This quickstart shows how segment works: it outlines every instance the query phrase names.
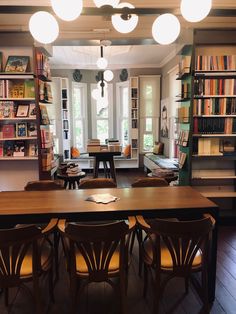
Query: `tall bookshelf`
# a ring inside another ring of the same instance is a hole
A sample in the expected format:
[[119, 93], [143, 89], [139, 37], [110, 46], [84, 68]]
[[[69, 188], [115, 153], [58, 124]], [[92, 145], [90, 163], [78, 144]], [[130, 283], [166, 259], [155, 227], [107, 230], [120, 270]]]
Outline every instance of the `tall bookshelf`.
[[139, 78], [137, 77], [130, 77], [130, 105], [131, 129], [130, 133], [131, 151], [131, 159], [132, 159], [137, 161], [137, 166], [138, 168], [139, 160], [139, 131], [138, 133], [139, 127]]
[[179, 53], [179, 71], [178, 75], [177, 80], [181, 80], [181, 94], [178, 96], [176, 101], [180, 103], [178, 110], [178, 114], [177, 121], [179, 124], [179, 131], [177, 143], [179, 148], [178, 150], [179, 168], [179, 185], [189, 185], [191, 180], [190, 176], [191, 170], [191, 124], [190, 117], [192, 109], [191, 110], [192, 87], [192, 78], [191, 74], [192, 66], [192, 45], [185, 45]]
[[43, 180], [52, 178], [54, 174], [57, 169], [57, 161], [54, 154], [54, 146], [52, 126], [53, 121], [49, 114], [50, 110], [50, 106], [53, 106], [51, 80], [51, 76], [49, 64], [49, 55], [45, 49], [39, 48], [35, 48], [35, 56], [36, 64], [35, 68], [36, 76], [37, 96], [38, 112], [38, 128], [40, 136], [38, 138], [39, 162], [39, 178]]

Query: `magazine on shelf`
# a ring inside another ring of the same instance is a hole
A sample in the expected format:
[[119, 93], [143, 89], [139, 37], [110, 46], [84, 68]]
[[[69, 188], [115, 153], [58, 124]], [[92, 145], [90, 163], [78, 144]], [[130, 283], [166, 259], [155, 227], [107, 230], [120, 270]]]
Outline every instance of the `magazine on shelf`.
[[25, 142], [23, 141], [15, 141], [14, 144], [13, 156], [16, 157], [21, 157], [25, 156]]
[[16, 126], [16, 137], [27, 137], [27, 123], [25, 122], [19, 122], [21, 123], [17, 123]]

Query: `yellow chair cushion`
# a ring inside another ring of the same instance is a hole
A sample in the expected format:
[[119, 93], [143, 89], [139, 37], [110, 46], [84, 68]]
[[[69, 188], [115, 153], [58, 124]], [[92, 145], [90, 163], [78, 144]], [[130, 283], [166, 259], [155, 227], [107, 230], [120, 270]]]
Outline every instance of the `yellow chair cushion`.
[[[80, 275], [84, 276], [88, 275], [88, 269], [85, 261], [78, 249], [76, 252], [76, 270]], [[114, 253], [111, 259], [108, 270], [109, 273], [114, 273], [119, 271], [119, 257], [120, 253], [118, 248]]]
[[[172, 269], [173, 267], [173, 263], [170, 252], [166, 246], [165, 247], [164, 243], [161, 243], [161, 268], [166, 269]], [[153, 251], [150, 238], [144, 242], [144, 257], [150, 261], [148, 262], [152, 262], [153, 258]], [[201, 250], [198, 250], [196, 255], [193, 261], [192, 267], [195, 268], [197, 268], [201, 266], [202, 256]]]
[[[20, 274], [21, 277], [28, 277], [32, 276], [33, 269], [32, 268], [32, 249], [33, 248], [29, 249], [22, 263]], [[51, 260], [52, 254], [52, 248], [45, 242], [46, 243], [42, 246], [41, 257], [41, 266], [42, 270], [47, 270], [49, 265], [50, 265], [52, 258]]]

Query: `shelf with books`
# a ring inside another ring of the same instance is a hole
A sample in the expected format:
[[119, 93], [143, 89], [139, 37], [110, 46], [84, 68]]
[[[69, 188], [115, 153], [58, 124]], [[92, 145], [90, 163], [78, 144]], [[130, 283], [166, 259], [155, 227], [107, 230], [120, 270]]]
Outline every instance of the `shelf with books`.
[[130, 77], [130, 126], [131, 130], [130, 135], [131, 151], [131, 155], [130, 157], [135, 160], [136, 158], [137, 162], [137, 167], [139, 163], [139, 135], [138, 131], [139, 125], [139, 78], [137, 77]]

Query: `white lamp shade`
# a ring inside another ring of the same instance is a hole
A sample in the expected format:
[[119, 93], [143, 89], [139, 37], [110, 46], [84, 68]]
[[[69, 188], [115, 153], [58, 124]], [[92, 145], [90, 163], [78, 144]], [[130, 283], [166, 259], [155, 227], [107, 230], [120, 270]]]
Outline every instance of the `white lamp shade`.
[[184, 18], [185, 19], [190, 22], [198, 22], [204, 19], [209, 13], [211, 9], [212, 5], [212, 0], [182, 0], [181, 3], [180, 7], [181, 13]]
[[[121, 14], [116, 14], [112, 16], [112, 22], [113, 26], [118, 32], [123, 33], [128, 33], [134, 30], [138, 23], [138, 16], [135, 14], [131, 14], [131, 16], [130, 18], [126, 20], [121, 17]], [[134, 6], [132, 4], [123, 2], [117, 5], [116, 8], [134, 8]]]
[[167, 13], [159, 16], [157, 18], [154, 22], [152, 28], [152, 33], [154, 40], [158, 42], [159, 44], [166, 45], [171, 43], [175, 41], [179, 35], [180, 31], [180, 25], [179, 21], [175, 15]]
[[119, 3], [120, 0], [94, 0], [95, 5], [99, 8], [105, 5], [109, 5], [113, 7], [116, 7]]
[[101, 69], [105, 69], [107, 67], [108, 63], [108, 61], [103, 57], [100, 58], [99, 57], [96, 63], [98, 68]]
[[82, 0], [51, 0], [51, 4], [53, 9], [57, 16], [63, 20], [67, 21], [71, 21], [76, 19], [77, 18], [78, 18], [81, 13], [83, 6]]
[[59, 34], [59, 28], [58, 24], [56, 20], [52, 15], [47, 12], [43, 11], [38, 11], [32, 15], [29, 21], [29, 29], [34, 39], [41, 43], [46, 44], [52, 43], [58, 36]]
[[112, 71], [110, 70], [105, 70], [103, 76], [104, 74], [104, 79], [109, 82], [110, 81], [114, 78], [114, 75]]

